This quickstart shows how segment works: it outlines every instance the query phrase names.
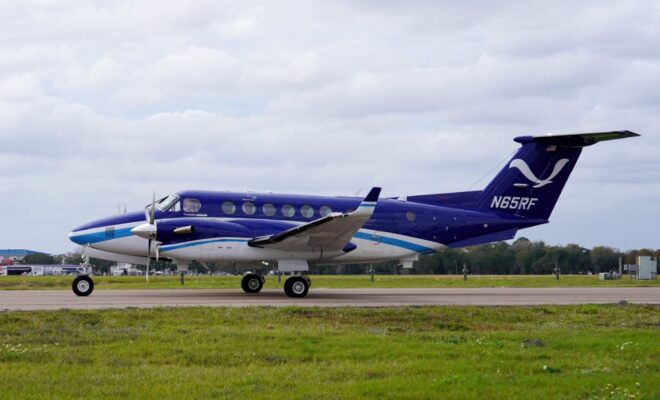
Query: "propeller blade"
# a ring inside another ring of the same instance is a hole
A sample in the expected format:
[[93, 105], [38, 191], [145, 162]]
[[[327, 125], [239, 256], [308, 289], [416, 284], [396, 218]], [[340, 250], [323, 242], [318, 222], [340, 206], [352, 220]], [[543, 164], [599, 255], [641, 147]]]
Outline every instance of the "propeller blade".
[[155, 190], [153, 192], [153, 199], [150, 212], [149, 220], [149, 224], [154, 224], [155, 218], [155, 201], [156, 197]]
[[146, 273], [145, 275], [147, 284], [149, 281], [149, 271], [151, 259], [151, 254], [150, 254], [152, 239], [149, 239], [148, 242], [148, 248], [147, 259], [148, 261], [146, 267]]
[[159, 260], [159, 254], [160, 248], [160, 244], [156, 244], [156, 262], [160, 261]]

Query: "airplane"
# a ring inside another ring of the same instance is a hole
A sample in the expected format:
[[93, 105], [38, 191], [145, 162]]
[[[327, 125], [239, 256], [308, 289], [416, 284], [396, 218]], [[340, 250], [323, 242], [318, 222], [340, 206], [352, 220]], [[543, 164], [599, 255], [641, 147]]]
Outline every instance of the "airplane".
[[[279, 273], [291, 274], [284, 284], [285, 295], [296, 298], [306, 297], [312, 282], [307, 275], [310, 263], [323, 264], [368, 263], [396, 260], [405, 268], [411, 268], [419, 256], [453, 248], [513, 239], [518, 230], [547, 223], [561, 192], [583, 149], [598, 142], [640, 136], [628, 130], [606, 132], [517, 137], [513, 140], [522, 145], [484, 190], [387, 198], [380, 198], [380, 187], [373, 187], [365, 197], [331, 197], [264, 193], [185, 190], [152, 201], [144, 210], [109, 217], [87, 223], [69, 233], [70, 240], [84, 247], [88, 257], [147, 265], [147, 278], [152, 257], [171, 259], [179, 271], [187, 271], [191, 262], [232, 262], [250, 271], [263, 262], [275, 262]], [[240, 285], [246, 293], [259, 293], [266, 279], [257, 272], [245, 272]], [[73, 280], [72, 289], [77, 296], [88, 296], [95, 286], [90, 276], [82, 275]]]

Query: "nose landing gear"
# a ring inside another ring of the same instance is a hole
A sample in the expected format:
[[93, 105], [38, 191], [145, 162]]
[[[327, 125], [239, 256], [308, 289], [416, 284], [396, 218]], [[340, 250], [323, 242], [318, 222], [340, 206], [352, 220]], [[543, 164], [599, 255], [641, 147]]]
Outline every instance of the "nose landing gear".
[[72, 287], [73, 292], [78, 296], [87, 296], [92, 293], [94, 288], [94, 284], [91, 278], [87, 275], [79, 275], [73, 280]]

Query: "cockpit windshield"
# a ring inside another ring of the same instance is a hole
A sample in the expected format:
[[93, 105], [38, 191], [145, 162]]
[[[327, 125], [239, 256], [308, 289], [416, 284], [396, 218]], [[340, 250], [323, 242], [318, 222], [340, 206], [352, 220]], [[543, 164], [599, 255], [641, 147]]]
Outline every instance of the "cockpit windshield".
[[[176, 206], [179, 199], [180, 198], [176, 195], [170, 195], [156, 201], [156, 208], [161, 211], [167, 211], [171, 209]], [[151, 207], [151, 203], [145, 208], [149, 209]]]

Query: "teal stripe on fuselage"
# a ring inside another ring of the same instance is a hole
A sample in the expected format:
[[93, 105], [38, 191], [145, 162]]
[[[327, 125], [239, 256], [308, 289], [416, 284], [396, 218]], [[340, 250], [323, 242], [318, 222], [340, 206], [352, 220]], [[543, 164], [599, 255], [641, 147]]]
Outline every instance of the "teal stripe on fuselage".
[[375, 242], [379, 242], [390, 245], [414, 251], [420, 253], [431, 253], [436, 251], [434, 249], [407, 241], [379, 235], [375, 236], [371, 234], [362, 232], [358, 232], [353, 236], [356, 238]]
[[[407, 241], [379, 235], [374, 235], [362, 232], [356, 232], [354, 237], [358, 239], [368, 240], [374, 242], [378, 242], [402, 248], [424, 254], [435, 252], [434, 249]], [[131, 231], [132, 227], [116, 229], [112, 235], [105, 231], [96, 232], [82, 235], [72, 236], [71, 240], [81, 245], [92, 244], [119, 238], [127, 237], [132, 235]], [[161, 251], [170, 251], [190, 247], [212, 243], [228, 242], [245, 243], [251, 239], [238, 239], [218, 238], [200, 241], [190, 242], [161, 246]]]
[[127, 227], [108, 231], [104, 230], [102, 231], [91, 233], [73, 236], [69, 238], [74, 242], [83, 245], [96, 243], [130, 236], [132, 235], [131, 229], [134, 227]]
[[[354, 236], [355, 238], [377, 242], [386, 244], [425, 254], [435, 252], [434, 249], [407, 241], [378, 235], [377, 237], [367, 233], [357, 232]], [[173, 245], [161, 246], [160, 251], [168, 251], [177, 250], [183, 248], [191, 247], [213, 243], [228, 242], [245, 243], [249, 241], [249, 239], [230, 239], [221, 238], [217, 239], [212, 239], [201, 241], [181, 243]]]

